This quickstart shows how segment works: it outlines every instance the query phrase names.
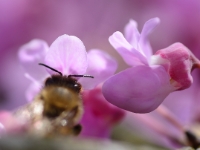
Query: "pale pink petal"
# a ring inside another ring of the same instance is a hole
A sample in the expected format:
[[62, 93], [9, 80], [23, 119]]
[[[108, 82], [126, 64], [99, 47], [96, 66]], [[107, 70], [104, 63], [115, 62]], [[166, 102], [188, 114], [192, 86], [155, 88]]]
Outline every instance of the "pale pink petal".
[[[45, 58], [45, 64], [61, 72], [66, 75], [75, 74], [84, 74], [87, 68], [88, 63], [87, 62], [87, 54], [85, 48], [85, 47], [80, 39], [74, 36], [64, 35], [62, 35], [55, 40], [50, 47], [50, 49], [47, 54]], [[53, 71], [49, 72], [52, 73], [52, 72]], [[53, 72], [54, 74], [56, 73], [54, 72]]]
[[82, 85], [84, 89], [91, 89], [93, 88], [100, 83], [104, 81], [109, 77], [112, 75], [113, 75], [117, 68], [117, 63], [114, 58], [113, 58], [105, 52], [101, 51], [102, 50], [93, 49], [88, 52], [88, 68], [86, 72], [86, 74], [91, 75], [94, 77], [93, 79], [89, 78], [83, 78], [79, 79], [79, 81]]
[[19, 133], [23, 132], [23, 131], [25, 128], [25, 124], [26, 123], [22, 122], [16, 118], [15, 118], [11, 112], [5, 111], [1, 111], [0, 114], [0, 122], [3, 126], [5, 130], [6, 133]]
[[27, 89], [25, 93], [25, 95], [28, 102], [29, 100], [29, 102], [33, 100], [35, 96], [39, 93], [42, 87], [42, 81], [41, 84], [37, 84], [33, 82], [32, 84], [31, 82], [31, 84]]
[[137, 27], [137, 22], [133, 21], [135, 20], [130, 20], [128, 24], [126, 25], [125, 30], [125, 37], [128, 42], [132, 45], [134, 49], [137, 49], [138, 48], [138, 44], [140, 36], [140, 32], [139, 34]]
[[117, 51], [122, 57], [127, 64], [131, 66], [144, 65], [148, 65], [148, 63], [145, 57], [146, 56], [143, 56], [140, 52], [133, 48], [133, 46], [128, 43], [127, 40], [126, 40], [121, 32], [115, 32], [114, 34], [109, 37], [109, 41], [111, 44]]
[[26, 44], [21, 47], [18, 54], [19, 58], [20, 61], [22, 65], [25, 70], [25, 72], [29, 74], [31, 76], [36, 79], [39, 79], [44, 76], [45, 73], [46, 75], [46, 69], [45, 71], [44, 67], [39, 66], [38, 63], [43, 63], [45, 55], [48, 50], [48, 46], [46, 42], [42, 40], [36, 39], [35, 39]]
[[160, 22], [159, 18], [154, 18], [149, 20], [148, 20], [145, 24], [142, 30], [139, 42], [139, 44], [138, 42], [139, 46], [138, 48], [140, 52], [146, 56], [149, 61], [152, 54], [152, 50], [151, 47], [149, 43], [148, 36], [159, 23]]
[[6, 131], [4, 126], [3, 123], [2, 125], [0, 121], [0, 139], [4, 134], [5, 136]]
[[105, 82], [102, 88], [103, 95], [105, 96], [106, 100], [107, 100], [111, 103], [121, 108], [132, 112], [139, 113], [147, 113], [154, 110], [155, 109], [160, 105], [168, 94], [174, 90], [174, 89], [170, 84], [170, 78], [168, 74], [162, 66], [154, 66], [154, 68], [151, 68], [147, 66], [135, 66], [137, 67], [130, 68], [123, 71], [111, 77], [107, 80]]

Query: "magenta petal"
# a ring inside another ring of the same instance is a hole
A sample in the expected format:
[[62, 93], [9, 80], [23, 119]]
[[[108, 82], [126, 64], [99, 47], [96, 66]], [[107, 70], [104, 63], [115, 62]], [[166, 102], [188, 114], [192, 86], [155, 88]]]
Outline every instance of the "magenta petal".
[[156, 66], [152, 68], [145, 66], [139, 66], [131, 68], [130, 68], [123, 71], [106, 80], [102, 88], [102, 90], [103, 94], [108, 101], [113, 104], [121, 108], [132, 112], [139, 113], [147, 113], [154, 110], [155, 109], [162, 103], [165, 98], [170, 92], [174, 90], [172, 86], [170, 84], [170, 79], [167, 73], [163, 67], [161, 66]]
[[134, 66], [143, 64], [148, 65], [148, 63], [145, 57], [146, 56], [143, 56], [140, 52], [133, 48], [133, 46], [128, 43], [127, 40], [126, 40], [121, 32], [115, 32], [114, 34], [109, 37], [109, 41], [111, 44], [117, 51], [122, 57], [127, 64], [131, 66]]
[[19, 58], [20, 61], [25, 70], [25, 72], [29, 74], [31, 76], [36, 79], [39, 79], [43, 77], [46, 73], [45, 69], [37, 64], [39, 63], [43, 63], [45, 55], [48, 50], [48, 46], [46, 42], [42, 40], [36, 39], [34, 40], [33, 40], [21, 47], [18, 54]]
[[130, 20], [128, 24], [126, 25], [125, 30], [125, 36], [127, 41], [136, 49], [138, 48], [138, 42], [140, 37], [140, 33], [139, 33], [137, 28], [137, 24], [134, 20]]
[[85, 91], [82, 93], [82, 97], [84, 105], [84, 110], [85, 112], [81, 121], [81, 126], [82, 124], [83, 129], [81, 133], [81, 136], [86, 136], [102, 138], [109, 138], [110, 136], [111, 131], [113, 127], [114, 126], [125, 117], [125, 112], [117, 107], [107, 102], [103, 96], [100, 87], [97, 88], [93, 89], [94, 90]]
[[45, 63], [55, 69], [61, 72], [66, 75], [75, 74], [84, 74], [87, 68], [87, 54], [85, 48], [85, 47], [80, 39], [74, 36], [64, 35], [62, 35], [55, 40], [50, 47], [50, 49], [47, 54], [45, 59]]
[[91, 89], [93, 88], [100, 83], [104, 81], [109, 77], [112, 75], [113, 75], [117, 68], [117, 63], [114, 58], [113, 58], [105, 52], [104, 52], [100, 50], [94, 49], [95, 50], [90, 50], [88, 53], [88, 68], [86, 72], [86, 74], [91, 75], [94, 77], [93, 79], [89, 78], [83, 78], [79, 79], [79, 81], [82, 85], [84, 89]]
[[152, 50], [148, 40], [148, 36], [159, 23], [160, 22], [159, 18], [154, 18], [149, 20], [148, 20], [145, 24], [142, 30], [141, 35], [139, 42], [139, 50], [143, 52], [148, 59], [149, 60], [152, 54]]

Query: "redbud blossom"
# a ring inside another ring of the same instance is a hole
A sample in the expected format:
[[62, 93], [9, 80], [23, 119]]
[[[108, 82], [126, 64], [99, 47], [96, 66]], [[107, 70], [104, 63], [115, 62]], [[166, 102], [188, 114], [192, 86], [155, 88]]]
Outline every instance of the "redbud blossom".
[[142, 30], [141, 35], [137, 29], [137, 24], [132, 19], [126, 27], [125, 31], [126, 35], [126, 40], [121, 32], [116, 32], [110, 36], [109, 40], [111, 44], [122, 57], [127, 64], [132, 67], [115, 74], [107, 80], [106, 80], [102, 88], [103, 94], [108, 101], [113, 104], [119, 107], [132, 112], [139, 113], [147, 113], [152, 111], [156, 109], [164, 100], [171, 92], [178, 90], [182, 90], [189, 87], [192, 82], [192, 77], [190, 73], [195, 67], [200, 66], [199, 60], [183, 45], [179, 43], [174, 44], [171, 46], [162, 50], [158, 51], [155, 55], [151, 55], [152, 51], [147, 37], [148, 35], [154, 28], [159, 22], [159, 18], [153, 18], [146, 22]]

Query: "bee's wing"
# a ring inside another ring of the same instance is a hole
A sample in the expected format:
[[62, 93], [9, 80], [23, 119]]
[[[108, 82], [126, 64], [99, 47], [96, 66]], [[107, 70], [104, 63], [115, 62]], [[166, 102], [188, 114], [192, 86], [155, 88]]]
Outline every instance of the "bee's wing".
[[42, 115], [43, 111], [43, 101], [39, 100], [41, 99], [37, 99], [33, 101], [28, 104], [21, 107], [14, 111], [13, 114], [15, 117], [21, 121], [27, 122], [31, 122], [30, 123], [35, 121], [36, 120], [40, 119]]

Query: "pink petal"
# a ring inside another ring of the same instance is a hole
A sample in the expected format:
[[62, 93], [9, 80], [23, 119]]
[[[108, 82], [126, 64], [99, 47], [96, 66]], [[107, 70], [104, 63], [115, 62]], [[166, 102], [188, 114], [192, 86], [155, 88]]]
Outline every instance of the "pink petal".
[[148, 65], [148, 63], [145, 57], [146, 56], [143, 56], [140, 52], [133, 48], [133, 46], [128, 43], [127, 40], [126, 40], [121, 32], [115, 32], [114, 34], [109, 37], [109, 41], [111, 44], [117, 51], [122, 57], [127, 64], [131, 66], [144, 65]]
[[198, 67], [199, 69], [200, 65], [200, 61], [193, 55], [189, 49], [182, 44], [180, 43], [176, 43], [164, 49], [160, 50], [156, 52], [155, 56], [159, 56], [157, 57], [159, 58], [156, 64], [160, 64], [163, 65], [168, 72], [171, 78], [174, 85], [177, 89], [182, 90], [187, 88], [192, 84], [193, 80], [192, 75], [191, 77], [191, 72], [194, 68]]
[[21, 47], [18, 54], [19, 58], [20, 61], [25, 70], [25, 72], [29, 74], [31, 76], [36, 79], [39, 79], [44, 76], [45, 73], [46, 75], [46, 72], [44, 68], [38, 65], [38, 63], [43, 63], [45, 55], [48, 50], [48, 46], [46, 42], [42, 40], [36, 39], [34, 40], [33, 40]]
[[113, 75], [117, 68], [117, 63], [114, 58], [113, 58], [105, 52], [101, 51], [102, 50], [93, 49], [88, 52], [88, 68], [86, 72], [86, 74], [91, 75], [94, 77], [93, 79], [89, 78], [83, 78], [79, 79], [79, 81], [85, 89], [91, 89], [93, 88], [100, 83], [104, 81], [109, 77], [112, 75]]
[[82, 136], [98, 137], [103, 138], [109, 138], [113, 126], [120, 122], [124, 117], [125, 116], [125, 112], [117, 107], [107, 102], [103, 96], [100, 87], [99, 87], [92, 90], [86, 91], [83, 92], [82, 96], [84, 104], [85, 112], [81, 121], [81, 125], [83, 126], [83, 130], [81, 133]]
[[107, 80], [105, 82], [102, 88], [103, 95], [105, 96], [106, 100], [107, 100], [111, 103], [121, 108], [132, 112], [139, 113], [147, 113], [154, 110], [155, 109], [160, 105], [168, 94], [174, 90], [174, 89], [170, 84], [170, 78], [164, 68], [165, 67], [159, 66], [154, 66], [154, 68], [152, 68], [145, 66], [138, 66], [136, 67], [130, 68], [123, 71], [113, 76]]
[[75, 74], [84, 74], [87, 68], [87, 54], [85, 48], [85, 47], [80, 39], [74, 36], [64, 35], [62, 35], [55, 40], [50, 47], [50, 49], [47, 54], [45, 59], [45, 63], [49, 66], [61, 72], [66, 75]]
[[140, 37], [140, 33], [138, 31], [137, 26], [137, 22], [133, 21], [135, 20], [130, 20], [128, 24], [126, 25], [125, 30], [125, 34], [126, 40], [135, 48], [133, 49], [137, 49], [138, 47], [138, 42]]
[[154, 18], [149, 20], [145, 23], [145, 24], [142, 30], [139, 42], [138, 45], [139, 43], [139, 49], [147, 58], [149, 60], [152, 54], [152, 50], [148, 40], [148, 36], [159, 23], [160, 22], [159, 18]]

